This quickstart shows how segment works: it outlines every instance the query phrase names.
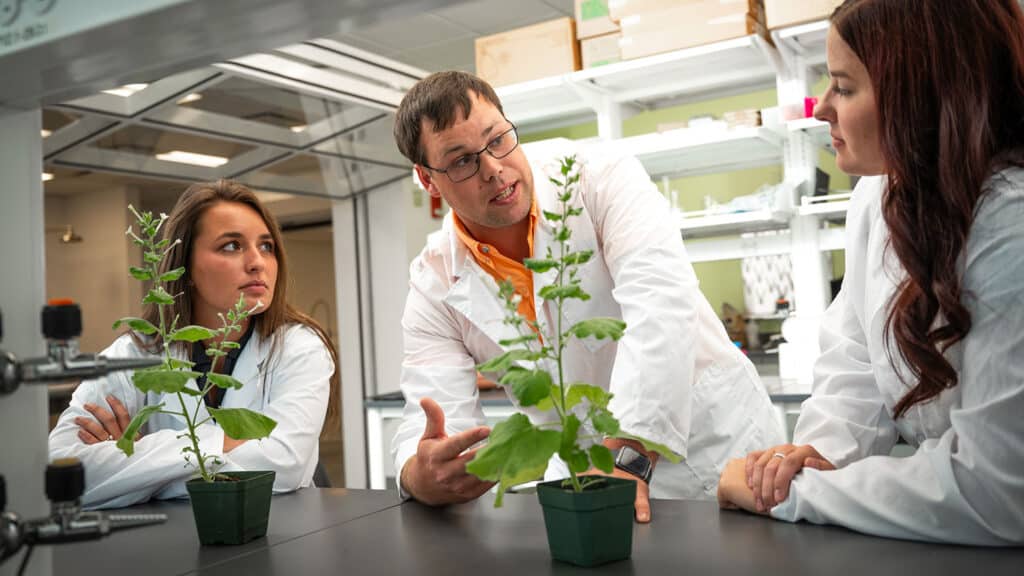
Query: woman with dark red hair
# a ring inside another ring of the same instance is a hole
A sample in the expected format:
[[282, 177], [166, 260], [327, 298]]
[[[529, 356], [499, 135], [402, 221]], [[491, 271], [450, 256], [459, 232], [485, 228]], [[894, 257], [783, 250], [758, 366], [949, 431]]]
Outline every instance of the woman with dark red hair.
[[[829, 123], [840, 169], [861, 176], [847, 218], [846, 276], [840, 294], [827, 311], [821, 331], [822, 354], [815, 367], [814, 394], [803, 406], [793, 444], [775, 446], [729, 463], [721, 477], [718, 499], [724, 508], [741, 508], [783, 520], [835, 524], [880, 536], [981, 545], [1024, 545], [1024, 38], [1024, 18], [1017, 0], [847, 0], [833, 13], [827, 53], [831, 82], [814, 115]], [[906, 458], [889, 455], [900, 436], [916, 450]]]

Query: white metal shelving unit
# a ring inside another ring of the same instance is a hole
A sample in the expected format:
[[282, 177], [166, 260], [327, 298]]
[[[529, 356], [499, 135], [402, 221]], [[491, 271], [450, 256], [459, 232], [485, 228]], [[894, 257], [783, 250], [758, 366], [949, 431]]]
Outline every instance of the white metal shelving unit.
[[[774, 81], [781, 101], [799, 102], [808, 94], [807, 69], [823, 63], [828, 22], [815, 22], [771, 32], [777, 48], [754, 35], [498, 88], [505, 112], [523, 131], [597, 117], [599, 141], [636, 156], [653, 178], [668, 176], [676, 177], [722, 172], [783, 163], [786, 179], [794, 193], [770, 210], [680, 218], [680, 227], [687, 238], [741, 233], [789, 227], [797, 217], [810, 219], [789, 242], [793, 244], [817, 243], [806, 232], [817, 228], [818, 219], [835, 218], [833, 205], [824, 213], [812, 208], [801, 209], [800, 198], [809, 194], [819, 148], [830, 146], [828, 124], [812, 119], [793, 120], [780, 126], [742, 127], [726, 130], [688, 128], [621, 138], [621, 120], [637, 109], [656, 106], [659, 102], [712, 97], [752, 89]], [[721, 253], [731, 258], [748, 255], [727, 249]]]

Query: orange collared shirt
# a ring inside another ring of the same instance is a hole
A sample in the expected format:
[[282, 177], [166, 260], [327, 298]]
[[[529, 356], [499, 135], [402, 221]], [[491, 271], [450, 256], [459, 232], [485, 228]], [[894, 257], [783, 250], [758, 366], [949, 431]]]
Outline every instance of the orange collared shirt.
[[[521, 297], [518, 307], [518, 313], [531, 323], [536, 323], [536, 313], [533, 294], [533, 277], [531, 272], [522, 264], [502, 254], [493, 246], [479, 242], [471, 236], [457, 215], [452, 212], [454, 227], [458, 237], [469, 249], [477, 263], [499, 283], [507, 279], [511, 280], [515, 290]], [[535, 198], [531, 204], [529, 216], [529, 224], [527, 240], [530, 258], [533, 256], [534, 236], [534, 229], [538, 215]]]

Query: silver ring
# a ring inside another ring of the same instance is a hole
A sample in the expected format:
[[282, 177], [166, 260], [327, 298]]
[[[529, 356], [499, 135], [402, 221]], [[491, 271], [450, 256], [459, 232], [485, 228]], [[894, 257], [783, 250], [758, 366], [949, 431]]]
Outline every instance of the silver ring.
[[780, 452], [776, 452], [774, 453], [773, 453], [772, 457], [785, 458], [786, 456], [786, 454]]
[[108, 434], [108, 438], [107, 439], [108, 441], [112, 441], [114, 439], [112, 435], [110, 434]]

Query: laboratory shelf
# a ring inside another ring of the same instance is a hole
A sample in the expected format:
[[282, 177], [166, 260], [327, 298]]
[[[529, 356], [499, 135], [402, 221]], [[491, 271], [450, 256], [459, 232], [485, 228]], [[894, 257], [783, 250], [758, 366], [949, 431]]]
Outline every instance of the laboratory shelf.
[[685, 98], [708, 98], [762, 86], [773, 86], [776, 75], [768, 53], [773, 50], [761, 36], [752, 35], [734, 39], [592, 68], [554, 77], [530, 81], [498, 88], [496, 93], [501, 98], [506, 116], [527, 132], [531, 127], [543, 128], [540, 123], [554, 119], [562, 120], [584, 116], [592, 117], [599, 112], [603, 103], [650, 105], [662, 100]]
[[801, 216], [814, 215], [820, 218], [829, 220], [838, 219], [845, 219], [852, 195], [851, 191], [842, 193], [837, 193], [821, 196], [810, 196], [801, 198], [801, 205], [797, 211]]
[[766, 210], [695, 216], [685, 213], [680, 214], [680, 227], [684, 238], [690, 238], [710, 236], [719, 236], [784, 228], [788, 226], [789, 219], [791, 215], [787, 212]]
[[774, 131], [763, 127], [740, 127], [729, 130], [700, 129], [688, 128], [634, 136], [613, 141], [613, 145], [625, 153], [635, 155], [653, 178], [664, 176], [685, 176], [730, 171], [782, 163], [783, 153], [783, 137]]
[[813, 66], [825, 64], [826, 60], [826, 39], [830, 24], [826, 19], [805, 24], [773, 30], [771, 34], [773, 41], [785, 59], [788, 55], [794, 55], [802, 58], [804, 65]]
[[836, 153], [832, 143], [829, 124], [812, 118], [804, 118], [802, 119], [790, 121], [786, 123], [786, 129], [791, 133], [801, 132], [809, 137], [814, 145], [822, 147], [833, 155]]
[[[790, 230], [780, 229], [777, 233], [768, 235], [748, 233], [730, 237], [696, 238], [685, 239], [685, 246], [691, 262], [706, 262], [739, 259], [751, 257], [793, 253], [793, 242]], [[818, 249], [822, 251], [840, 250], [844, 248], [845, 228], [836, 227], [832, 228], [824, 228], [818, 231]]]

